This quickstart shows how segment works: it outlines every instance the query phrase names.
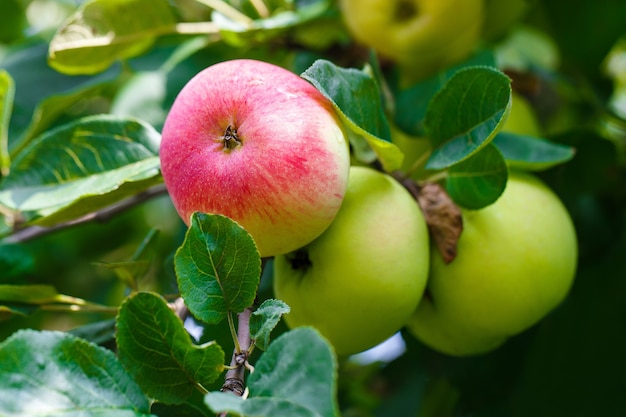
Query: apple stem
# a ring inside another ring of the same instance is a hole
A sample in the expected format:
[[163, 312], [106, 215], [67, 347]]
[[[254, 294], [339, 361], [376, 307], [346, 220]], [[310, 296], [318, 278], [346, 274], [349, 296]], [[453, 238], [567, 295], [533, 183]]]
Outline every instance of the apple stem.
[[403, 179], [407, 179], [408, 178], [415, 172], [425, 164], [430, 156], [430, 152], [424, 152], [420, 157], [416, 159], [413, 163], [403, 174]]
[[229, 150], [231, 150], [241, 145], [242, 143], [237, 133], [237, 129], [229, 125], [226, 129], [223, 138], [224, 147]]
[[449, 171], [445, 170], [433, 174], [422, 181], [420, 182], [425, 183], [436, 183], [448, 177], [448, 172]]

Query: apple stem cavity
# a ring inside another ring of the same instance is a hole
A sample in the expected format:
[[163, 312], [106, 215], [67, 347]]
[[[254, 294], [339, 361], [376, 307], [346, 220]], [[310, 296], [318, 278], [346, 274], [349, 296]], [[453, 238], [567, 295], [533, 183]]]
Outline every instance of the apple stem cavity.
[[237, 129], [229, 125], [226, 129], [224, 134], [222, 137], [224, 148], [229, 151], [238, 147], [242, 145], [242, 143], [237, 133]]
[[413, 4], [416, 2], [404, 0], [398, 2], [396, 6], [395, 13], [395, 20], [399, 22], [406, 22], [414, 18], [418, 13], [417, 5]]
[[309, 258], [308, 253], [305, 249], [302, 248], [295, 251], [288, 255], [287, 254], [287, 259], [290, 265], [293, 270], [306, 270], [313, 265], [312, 264]]

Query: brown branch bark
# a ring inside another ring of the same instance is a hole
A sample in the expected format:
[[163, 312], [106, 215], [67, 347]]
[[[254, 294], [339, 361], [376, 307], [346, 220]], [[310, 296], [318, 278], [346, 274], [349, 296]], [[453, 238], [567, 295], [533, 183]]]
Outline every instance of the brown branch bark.
[[252, 312], [252, 307], [247, 307], [242, 313], [238, 314], [237, 336], [240, 350], [234, 350], [230, 365], [234, 368], [228, 370], [225, 375], [225, 382], [220, 390], [223, 392], [231, 392], [237, 395], [242, 396], [245, 390], [245, 377], [246, 365], [251, 344], [249, 324], [250, 316]]
[[[232, 368], [227, 371], [225, 375], [225, 381], [221, 389], [222, 392], [230, 392], [241, 397], [244, 395], [246, 387], [245, 380], [245, 375], [249, 352], [251, 345], [251, 341], [249, 323], [251, 314], [253, 310], [252, 307], [248, 307], [242, 313], [238, 314], [237, 336], [239, 347], [239, 352], [235, 348], [230, 364]], [[229, 413], [225, 412], [218, 415], [218, 417], [226, 417]]]
[[2, 240], [7, 243], [21, 243], [72, 227], [91, 222], [99, 222], [103, 223], [109, 221], [114, 217], [131, 208], [159, 195], [165, 194], [167, 191], [163, 183], [103, 209], [83, 216], [76, 219], [61, 223], [50, 227], [36, 226], [30, 226], [19, 229]]

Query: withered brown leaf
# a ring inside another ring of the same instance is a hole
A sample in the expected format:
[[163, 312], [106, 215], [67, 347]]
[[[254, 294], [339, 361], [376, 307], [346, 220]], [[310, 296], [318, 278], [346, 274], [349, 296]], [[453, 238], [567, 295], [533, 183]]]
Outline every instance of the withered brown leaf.
[[424, 214], [431, 236], [445, 263], [450, 263], [455, 259], [457, 252], [457, 243], [463, 229], [463, 221], [460, 208], [456, 205], [448, 195], [443, 187], [436, 183], [427, 183], [417, 188], [417, 193], [413, 193], [416, 197], [419, 204]]

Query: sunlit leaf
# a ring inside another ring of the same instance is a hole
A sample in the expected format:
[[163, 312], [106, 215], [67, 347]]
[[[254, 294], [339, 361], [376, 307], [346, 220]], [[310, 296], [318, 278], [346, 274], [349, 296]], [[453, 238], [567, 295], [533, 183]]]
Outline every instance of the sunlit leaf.
[[505, 74], [491, 67], [468, 67], [458, 71], [433, 98], [430, 102], [424, 122], [424, 127], [427, 135], [433, 143], [433, 151], [426, 165], [427, 169], [443, 169], [468, 158], [490, 142], [506, 119], [511, 105], [511, 91], [510, 80]]
[[451, 167], [448, 171], [448, 177], [446, 181], [446, 190], [455, 203], [469, 209], [479, 209], [495, 202], [505, 189], [508, 176], [508, 169], [503, 157], [493, 144], [489, 144], [471, 157]]
[[15, 87], [14, 82], [10, 74], [6, 70], [0, 69], [0, 177], [5, 176], [9, 173], [10, 166], [11, 160], [10, 162], [8, 139], [8, 127], [12, 111], [15, 92]]
[[318, 0], [303, 2], [288, 2], [293, 8], [288, 10], [281, 6], [275, 10], [268, 10], [269, 16], [262, 18], [257, 18], [258, 11], [250, 10], [248, 15], [244, 9], [244, 15], [248, 18], [241, 18], [237, 19], [217, 10], [212, 13], [211, 20], [217, 25], [224, 40], [230, 44], [239, 47], [257, 43], [266, 42], [290, 29], [310, 22], [323, 15], [328, 9], [331, 3], [329, 0]]
[[11, 173], [0, 184], [0, 204], [19, 212], [28, 220], [43, 225], [50, 225], [86, 214], [111, 204], [160, 182], [158, 150], [160, 134], [150, 126], [137, 120], [118, 118], [104, 115], [84, 118], [50, 131], [41, 136], [14, 159]]
[[164, 0], [89, 0], [81, 5], [77, 11], [60, 27], [50, 43], [49, 60], [51, 66], [61, 72], [68, 74], [93, 74], [104, 70], [116, 61], [136, 56], [147, 50], [153, 43], [156, 37], [174, 31], [176, 20], [168, 2]]
[[290, 309], [288, 305], [280, 300], [270, 299], [264, 301], [252, 314], [250, 318], [250, 334], [255, 343], [260, 349], [265, 350], [269, 344], [270, 337], [270, 333], [279, 322], [283, 314], [289, 313]]
[[45, 416], [74, 417], [80, 415], [99, 417], [111, 416], [128, 417], [149, 417], [150, 404], [148, 399], [118, 361], [114, 353], [84, 340], [63, 332], [20, 330], [0, 345], [0, 415], [20, 417]]
[[5, 318], [9, 318], [11, 314], [27, 315], [32, 313], [42, 306], [54, 306], [58, 309], [69, 311], [98, 310], [108, 309], [107, 307], [78, 298], [58, 293], [55, 287], [50, 285], [38, 284], [25, 285], [5, 284], [0, 284], [0, 306], [5, 313]]
[[146, 292], [132, 294], [122, 305], [117, 318], [117, 330], [116, 337], [120, 360], [145, 392], [150, 396], [162, 402], [179, 404], [187, 400], [197, 389], [206, 391], [203, 387], [211, 383], [220, 375], [224, 368], [224, 353], [221, 347], [215, 343], [209, 343], [202, 346], [194, 345], [182, 322], [167, 305], [165, 301], [160, 295]]
[[571, 147], [551, 142], [540, 138], [524, 135], [519, 135], [507, 132], [499, 132], [493, 140], [493, 143], [503, 155], [509, 166], [522, 169], [531, 170], [542, 170], [567, 161], [574, 157], [575, 149]]
[[249, 233], [234, 221], [224, 216], [207, 214], [196, 212], [192, 216], [190, 225], [182, 245], [177, 251], [175, 257], [175, 268], [181, 295], [190, 310], [196, 318], [210, 324], [217, 324], [227, 317], [228, 312], [239, 313], [253, 303], [259, 282], [261, 270], [261, 259], [255, 243]]
[[363, 141], [368, 145], [378, 158], [386, 171], [391, 172], [401, 167], [403, 157], [402, 153], [396, 145], [390, 142], [391, 132], [384, 111], [378, 85], [372, 77], [363, 71], [351, 68], [341, 68], [326, 60], [318, 60], [301, 75], [310, 82], [328, 98], [332, 101], [339, 114], [348, 128], [351, 144], [358, 149], [363, 146]]
[[43, 41], [30, 42], [22, 47], [8, 50], [6, 55], [2, 57], [2, 66], [14, 77], [16, 94], [9, 134], [9, 147], [10, 155], [14, 157], [36, 137], [47, 129], [61, 117], [68, 114], [75, 115], [78, 109], [87, 109], [90, 103], [103, 103], [97, 99], [111, 83], [118, 81], [121, 67], [117, 65], [104, 72], [95, 76], [69, 76], [58, 72], [49, 67], [47, 63], [47, 53], [48, 43]]
[[215, 412], [229, 411], [243, 415], [262, 417], [338, 417], [339, 413], [336, 398], [337, 365], [335, 355], [327, 341], [322, 338], [317, 331], [311, 328], [302, 327], [283, 334], [270, 344], [268, 350], [259, 358], [254, 371], [248, 379], [249, 397], [245, 400], [232, 394], [217, 392], [211, 392], [205, 396], [205, 402]]

